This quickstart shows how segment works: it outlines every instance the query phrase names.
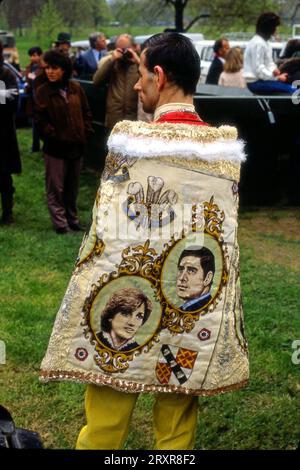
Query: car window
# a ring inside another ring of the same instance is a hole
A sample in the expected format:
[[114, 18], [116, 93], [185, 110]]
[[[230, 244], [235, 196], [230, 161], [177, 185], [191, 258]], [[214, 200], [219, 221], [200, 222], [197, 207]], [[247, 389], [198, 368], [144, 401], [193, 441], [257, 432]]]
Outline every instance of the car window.
[[213, 46], [208, 46], [204, 48], [203, 53], [203, 60], [208, 61], [212, 61], [213, 59], [214, 54], [213, 50]]
[[272, 50], [272, 54], [274, 62], [276, 62], [281, 54], [282, 48], [280, 47], [278, 48], [273, 48]]

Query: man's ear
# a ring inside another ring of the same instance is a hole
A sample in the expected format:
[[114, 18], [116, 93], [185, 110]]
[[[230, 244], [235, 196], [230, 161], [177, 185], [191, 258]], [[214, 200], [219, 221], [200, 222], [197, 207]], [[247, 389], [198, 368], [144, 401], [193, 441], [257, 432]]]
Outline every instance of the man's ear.
[[157, 83], [159, 91], [162, 89], [165, 84], [167, 80], [166, 74], [165, 73], [161, 66], [157, 65], [156, 65], [153, 70]]
[[206, 276], [203, 283], [204, 283], [204, 286], [207, 286], [211, 284], [213, 279], [214, 274], [213, 273], [212, 271], [209, 271]]

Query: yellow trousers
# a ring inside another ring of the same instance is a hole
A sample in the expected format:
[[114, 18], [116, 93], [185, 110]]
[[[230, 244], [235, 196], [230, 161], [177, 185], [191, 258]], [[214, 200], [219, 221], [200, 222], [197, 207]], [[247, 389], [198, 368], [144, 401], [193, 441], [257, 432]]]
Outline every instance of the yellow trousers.
[[[122, 449], [127, 437], [132, 414], [139, 394], [121, 392], [105, 386], [101, 387], [88, 385], [85, 398], [85, 403], [87, 423], [81, 430], [77, 440], [76, 449], [103, 450]], [[156, 395], [153, 410], [153, 425], [156, 442], [155, 450], [190, 450], [194, 448], [197, 421], [198, 399], [194, 396], [178, 394], [162, 393]]]

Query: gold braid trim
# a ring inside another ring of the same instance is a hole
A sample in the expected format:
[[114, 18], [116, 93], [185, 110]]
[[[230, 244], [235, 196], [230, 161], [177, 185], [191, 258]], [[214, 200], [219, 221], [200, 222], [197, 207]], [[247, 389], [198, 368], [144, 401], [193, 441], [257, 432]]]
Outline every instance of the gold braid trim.
[[239, 182], [240, 178], [240, 164], [235, 164], [229, 161], [222, 160], [214, 162], [212, 161], [208, 162], [204, 160], [196, 159], [182, 159], [178, 157], [167, 156], [162, 159], [156, 160], [161, 163], [162, 161], [167, 163], [173, 166], [179, 167], [185, 169], [187, 168], [197, 171], [205, 173], [209, 175], [213, 175], [217, 177], [223, 178]]
[[211, 396], [236, 390], [246, 387], [248, 384], [248, 379], [245, 380], [236, 384], [226, 386], [210, 390], [193, 390], [181, 386], [171, 385], [165, 387], [158, 385], [151, 385], [141, 384], [113, 378], [100, 374], [67, 371], [58, 370], [49, 372], [41, 369], [40, 376], [40, 381], [43, 382], [67, 380], [82, 383], [94, 384], [100, 386], [102, 385], [109, 386], [117, 390], [129, 393], [138, 393], [143, 392], [147, 393], [151, 392], [168, 393], [178, 393], [187, 395], [204, 396]]
[[[161, 141], [163, 147], [169, 141], [176, 145], [176, 142], [190, 142], [194, 144], [203, 144], [218, 143], [226, 141], [231, 144], [237, 140], [237, 131], [235, 127], [225, 125], [218, 128], [214, 127], [200, 126], [185, 124], [178, 124], [162, 123], [154, 124], [137, 121], [120, 121], [113, 129], [111, 136], [125, 135], [131, 138], [145, 139], [146, 143], [150, 139], [157, 139]], [[176, 155], [152, 156], [153, 160], [157, 160], [177, 167], [186, 168], [238, 182], [240, 179], [240, 166], [241, 162], [233, 159], [222, 156], [222, 151], [220, 150], [220, 158], [207, 160], [204, 158], [187, 158]], [[115, 155], [115, 159], [119, 158], [117, 151], [114, 147], [111, 151], [111, 155]]]
[[121, 134], [125, 133], [130, 136], [141, 137], [160, 138], [166, 140], [170, 139], [179, 141], [190, 140], [195, 142], [208, 143], [218, 140], [237, 140], [237, 129], [234, 127], [226, 125], [218, 127], [201, 126], [179, 123], [180, 124], [168, 123], [147, 123], [139, 121], [125, 121], [118, 122], [110, 135]]

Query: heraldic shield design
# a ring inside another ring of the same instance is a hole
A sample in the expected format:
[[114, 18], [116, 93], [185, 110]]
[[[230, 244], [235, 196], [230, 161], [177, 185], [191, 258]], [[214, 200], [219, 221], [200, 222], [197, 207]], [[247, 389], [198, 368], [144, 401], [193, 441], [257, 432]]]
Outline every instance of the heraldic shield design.
[[161, 384], [175, 384], [173, 385], [183, 384], [187, 381], [193, 369], [198, 353], [195, 351], [164, 344], [161, 348], [161, 352], [156, 367], [156, 376]]

